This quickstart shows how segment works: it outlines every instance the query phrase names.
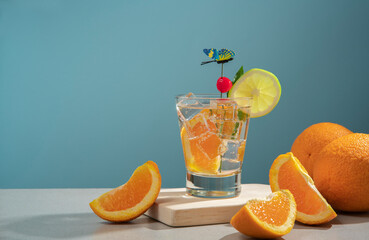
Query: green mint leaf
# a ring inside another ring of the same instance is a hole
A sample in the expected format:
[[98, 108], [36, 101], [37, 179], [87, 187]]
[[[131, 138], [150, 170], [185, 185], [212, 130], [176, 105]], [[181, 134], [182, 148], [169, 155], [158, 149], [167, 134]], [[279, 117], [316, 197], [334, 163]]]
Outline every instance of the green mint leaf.
[[234, 77], [234, 79], [232, 83], [234, 84], [244, 73], [243, 66], [241, 66], [239, 70], [237, 72]]
[[232, 138], [233, 140], [236, 135], [237, 134], [240, 123], [238, 122], [236, 122], [232, 133]]
[[241, 110], [238, 110], [237, 116], [238, 114], [238, 119], [241, 121], [246, 121], [246, 120], [248, 116], [249, 115]]

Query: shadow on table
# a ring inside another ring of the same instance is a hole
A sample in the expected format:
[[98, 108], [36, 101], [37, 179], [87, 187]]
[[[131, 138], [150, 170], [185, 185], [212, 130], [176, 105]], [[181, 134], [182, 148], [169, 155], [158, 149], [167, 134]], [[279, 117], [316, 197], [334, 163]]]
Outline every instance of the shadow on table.
[[332, 222], [324, 223], [326, 224], [314, 225], [307, 225], [296, 221], [294, 227], [292, 228], [297, 229], [311, 229], [313, 228], [315, 230], [327, 230], [331, 228], [332, 226]]
[[129, 222], [125, 223], [112, 223], [102, 220], [92, 213], [75, 213], [71, 214], [64, 214], [42, 215], [11, 220], [9, 223], [0, 225], [0, 232], [3, 231], [11, 232], [28, 236], [50, 238], [73, 238], [85, 236], [90, 236], [128, 230], [129, 229], [140, 228], [150, 226], [154, 228], [160, 229], [160, 227], [169, 228], [169, 227], [148, 217], [140, 217]]
[[333, 225], [334, 224], [357, 224], [369, 222], [369, 211], [367, 212], [356, 213], [342, 212], [337, 212], [337, 217], [331, 221]]
[[[233, 233], [225, 236], [220, 239], [221, 240], [247, 240], [247, 239], [251, 240], [255, 240], [257, 238], [250, 237], [242, 234], [238, 232], [234, 233]], [[280, 237], [278, 238], [273, 238], [276, 240], [283, 240], [285, 239]]]
[[106, 221], [104, 222], [100, 222], [100, 225], [96, 232], [98, 234], [103, 233], [107, 233], [113, 231], [120, 231], [125, 229], [142, 228], [147, 228], [153, 230], [162, 230], [173, 229], [173, 227], [171, 227], [153, 219], [147, 216], [142, 216], [129, 222], [121, 223], [114, 223]]

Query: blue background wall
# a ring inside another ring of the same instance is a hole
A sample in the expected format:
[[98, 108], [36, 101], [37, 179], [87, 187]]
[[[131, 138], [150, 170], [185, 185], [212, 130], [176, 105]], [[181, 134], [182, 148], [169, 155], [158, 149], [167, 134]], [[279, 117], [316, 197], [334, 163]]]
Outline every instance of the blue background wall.
[[278, 155], [289, 151], [296, 136], [304, 129], [314, 123], [328, 121], [339, 123], [356, 132], [369, 132], [369, 1], [293, 1], [55, 1], [13, 1], [1, 0], [0, 5], [0, 188], [97, 187], [115, 187], [127, 181], [134, 169], [148, 160], [157, 161], [163, 177], [163, 187], [183, 187], [185, 183], [185, 170], [175, 109], [174, 95], [191, 91], [199, 93], [216, 93], [216, 80], [220, 74], [217, 64], [199, 65], [208, 58], [202, 53], [202, 48], [228, 48], [236, 51], [236, 59], [225, 66], [225, 75], [231, 78], [241, 65], [248, 69], [256, 67], [271, 71], [279, 77], [282, 87], [282, 94], [279, 104], [269, 115], [251, 121], [242, 176], [242, 183], [267, 183], [269, 166]]

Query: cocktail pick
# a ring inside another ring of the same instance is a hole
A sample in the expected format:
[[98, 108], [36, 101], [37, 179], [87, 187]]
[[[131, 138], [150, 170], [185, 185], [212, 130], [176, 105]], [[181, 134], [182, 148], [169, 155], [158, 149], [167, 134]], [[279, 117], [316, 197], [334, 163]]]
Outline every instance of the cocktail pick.
[[202, 62], [201, 65], [207, 64], [213, 62], [217, 62], [218, 64], [222, 64], [221, 69], [221, 76], [217, 81], [217, 88], [221, 93], [221, 99], [223, 93], [227, 92], [231, 89], [232, 85], [232, 83], [229, 79], [229, 78], [223, 76], [223, 67], [224, 63], [231, 61], [232, 61], [235, 54], [235, 52], [231, 50], [225, 49], [217, 50], [213, 48], [209, 48], [211, 49], [204, 49], [203, 52], [209, 57], [213, 59], [214, 60]]
[[211, 48], [209, 49], [204, 49], [203, 52], [209, 57], [213, 59], [214, 60], [209, 61], [205, 61], [200, 64], [202, 65], [207, 64], [213, 62], [217, 62], [218, 64], [222, 63], [222, 64], [227, 62], [232, 61], [235, 54], [235, 52], [231, 50], [225, 49], [224, 48], [218, 51], [217, 49]]

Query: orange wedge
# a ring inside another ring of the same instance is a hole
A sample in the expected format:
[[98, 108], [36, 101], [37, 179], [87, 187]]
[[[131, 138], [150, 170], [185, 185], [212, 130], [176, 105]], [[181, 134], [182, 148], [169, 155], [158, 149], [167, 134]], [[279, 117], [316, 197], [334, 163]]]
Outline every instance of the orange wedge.
[[[185, 162], [188, 169], [193, 172], [204, 173], [208, 173], [213, 174], [217, 173], [220, 165], [220, 158], [221, 157], [217, 156], [215, 158], [211, 159], [207, 156], [205, 154], [199, 146], [194, 143], [194, 141], [191, 142], [188, 138], [188, 135], [184, 126], [181, 130], [181, 136], [184, 154]], [[207, 147], [210, 148], [211, 146]]]
[[296, 204], [293, 196], [289, 190], [285, 190], [275, 192], [268, 196], [266, 200], [256, 199], [248, 201], [232, 218], [230, 223], [240, 232], [251, 237], [262, 238], [274, 238], [282, 236], [290, 232], [293, 228], [296, 216]]
[[161, 176], [157, 165], [153, 161], [149, 161], [136, 169], [129, 180], [124, 184], [102, 195], [90, 203], [90, 206], [94, 213], [103, 219], [114, 222], [123, 222], [132, 220], [143, 214], [155, 201], [160, 191], [161, 183]]
[[303, 166], [295, 156], [290, 151], [289, 153], [283, 154], [277, 157], [272, 164], [269, 174], [269, 182], [273, 192], [282, 189], [286, 189], [290, 190], [294, 197], [297, 205], [297, 215], [296, 220], [302, 223], [309, 224], [320, 224], [328, 222], [337, 216], [335, 212], [316, 188], [313, 181]]
[[217, 174], [220, 164], [220, 157], [221, 153], [220, 151], [222, 142], [216, 133], [218, 132], [216, 124], [209, 119], [210, 111], [209, 109], [203, 109], [200, 113], [190, 120], [182, 127], [181, 132], [181, 137], [186, 165], [189, 170], [193, 172], [203, 173], [210, 174]]

